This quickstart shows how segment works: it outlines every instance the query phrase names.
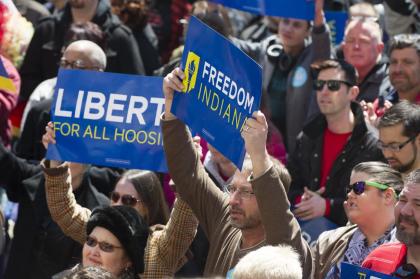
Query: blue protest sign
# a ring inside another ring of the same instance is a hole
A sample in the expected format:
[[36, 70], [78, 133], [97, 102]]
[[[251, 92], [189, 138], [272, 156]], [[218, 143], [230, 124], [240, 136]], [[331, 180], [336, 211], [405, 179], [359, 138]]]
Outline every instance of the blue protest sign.
[[164, 109], [164, 100], [162, 90], [162, 78], [76, 70], [60, 70], [57, 81], [51, 112], [56, 136], [57, 144], [48, 146], [47, 158], [51, 159], [94, 164], [99, 165], [142, 169], [165, 172], [167, 171], [160, 125], [160, 116]]
[[341, 263], [341, 273], [340, 278], [344, 278], [371, 279], [395, 279], [397, 278], [386, 274], [385, 274], [377, 272], [358, 266], [346, 263]]
[[255, 13], [263, 15], [283, 17], [310, 20], [314, 19], [314, 0], [248, 0], [212, 0], [212, 1], [223, 5], [228, 7], [237, 9], [252, 13]]
[[320, 217], [307, 221], [302, 221], [300, 220], [298, 221], [301, 228], [302, 236], [312, 248], [315, 245], [318, 238], [321, 233], [325, 231], [336, 229], [338, 226], [325, 217]]
[[246, 120], [254, 111], [258, 110], [261, 98], [262, 72], [261, 67], [229, 41], [194, 17], [191, 17], [182, 59], [182, 63], [186, 77], [184, 81], [184, 92], [176, 92], [171, 111], [194, 131], [199, 133], [207, 141], [239, 167], [241, 168], [245, 153], [244, 142], [240, 134]]
[[339, 45], [342, 41], [344, 37], [344, 34], [346, 22], [348, 18], [348, 14], [345, 12], [326, 11], [325, 13], [325, 17], [330, 29], [331, 37], [332, 37], [332, 41], [335, 45]]

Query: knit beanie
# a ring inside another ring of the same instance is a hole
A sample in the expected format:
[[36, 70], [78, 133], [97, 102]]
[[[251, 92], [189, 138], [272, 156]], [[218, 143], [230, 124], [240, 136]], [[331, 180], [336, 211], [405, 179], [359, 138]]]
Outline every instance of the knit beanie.
[[149, 229], [147, 224], [134, 208], [127, 206], [101, 206], [94, 209], [87, 224], [87, 236], [91, 233], [95, 227], [102, 227], [108, 230], [120, 241], [132, 263], [135, 274], [144, 273], [144, 252], [147, 241]]

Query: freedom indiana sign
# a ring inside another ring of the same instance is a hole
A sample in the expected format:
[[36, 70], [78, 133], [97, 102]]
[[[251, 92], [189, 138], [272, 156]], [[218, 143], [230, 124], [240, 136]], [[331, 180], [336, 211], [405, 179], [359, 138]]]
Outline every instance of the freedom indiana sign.
[[199, 133], [203, 138], [237, 166], [241, 168], [245, 153], [244, 142], [240, 134], [247, 118], [251, 117], [252, 113], [259, 109], [261, 96], [262, 76], [262, 70], [259, 65], [225, 38], [194, 17], [191, 17], [182, 59], [182, 65], [186, 77], [183, 81], [184, 87], [183, 92], [176, 92], [172, 107], [172, 112], [191, 128], [193, 132]]

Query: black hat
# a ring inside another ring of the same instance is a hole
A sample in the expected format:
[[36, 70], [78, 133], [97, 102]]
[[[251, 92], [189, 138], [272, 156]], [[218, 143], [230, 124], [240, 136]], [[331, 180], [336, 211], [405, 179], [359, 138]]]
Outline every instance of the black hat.
[[95, 227], [102, 227], [110, 231], [121, 243], [129, 257], [133, 265], [134, 272], [137, 274], [144, 272], [144, 251], [147, 241], [149, 229], [147, 224], [134, 208], [126, 206], [101, 206], [94, 209], [87, 224], [86, 232], [88, 236]]

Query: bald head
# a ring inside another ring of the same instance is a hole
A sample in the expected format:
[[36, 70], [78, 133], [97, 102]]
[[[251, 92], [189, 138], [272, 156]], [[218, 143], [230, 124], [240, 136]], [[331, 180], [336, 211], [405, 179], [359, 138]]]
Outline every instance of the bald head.
[[103, 71], [106, 67], [106, 56], [104, 52], [98, 45], [91, 41], [85, 40], [80, 40], [72, 43], [67, 47], [65, 51], [61, 60], [62, 67], [69, 68], [86, 69]]

